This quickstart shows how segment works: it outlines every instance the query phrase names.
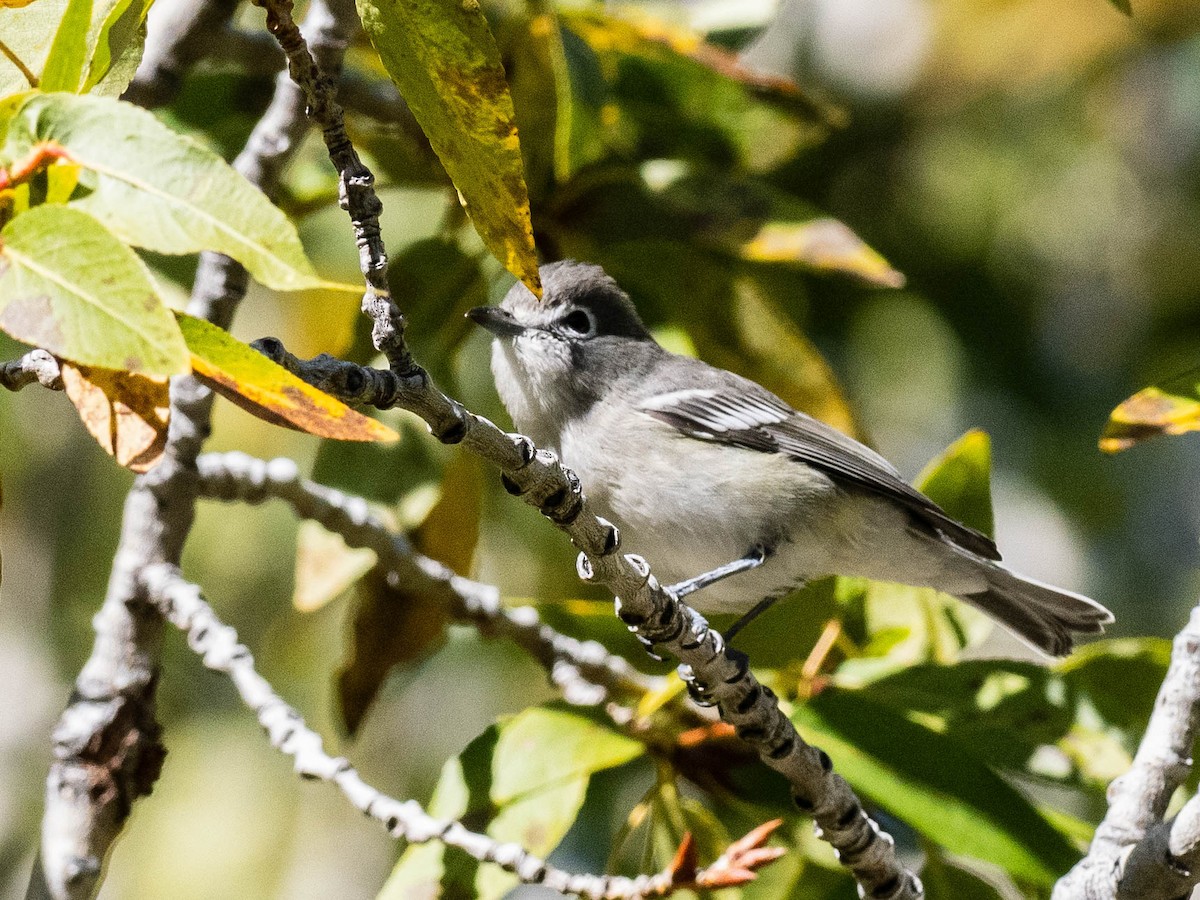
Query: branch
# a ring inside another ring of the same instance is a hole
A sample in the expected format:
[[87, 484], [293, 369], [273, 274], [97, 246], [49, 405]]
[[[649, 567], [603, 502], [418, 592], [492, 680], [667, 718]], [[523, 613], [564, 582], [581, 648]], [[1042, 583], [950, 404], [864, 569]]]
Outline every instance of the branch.
[[146, 108], [156, 108], [170, 103], [178, 93], [189, 70], [215, 49], [238, 5], [238, 0], [160, 0], [151, 9], [147, 23], [147, 37], [142, 58], [134, 78], [124, 93], [123, 98]]
[[505, 608], [495, 587], [461, 577], [442, 564], [417, 552], [403, 535], [394, 532], [368, 508], [366, 501], [301, 478], [295, 461], [283, 458], [266, 461], [235, 452], [203, 455], [197, 461], [200, 495], [214, 499], [257, 504], [274, 497], [288, 503], [299, 517], [314, 520], [343, 538], [349, 546], [373, 549], [381, 566], [396, 573], [402, 583], [415, 585], [438, 596], [457, 620], [476, 625], [484, 634], [506, 637], [524, 649], [545, 666], [568, 701], [582, 706], [602, 703], [610, 693], [640, 696], [657, 689], [659, 680], [646, 676], [593, 640], [582, 642], [561, 633], [541, 622], [534, 607]]
[[12, 391], [18, 391], [35, 382], [51, 390], [64, 390], [59, 362], [47, 351], [35, 348], [18, 359], [0, 364], [0, 386]]
[[578, 566], [581, 578], [601, 581], [616, 593], [618, 615], [633, 632], [679, 658], [694, 697], [718, 708], [721, 716], [757, 751], [764, 762], [788, 778], [796, 807], [814, 816], [822, 837], [838, 851], [840, 861], [853, 873], [865, 895], [881, 900], [920, 897], [920, 880], [899, 863], [892, 839], [871, 820], [847, 783], [834, 772], [828, 754], [803, 742], [771, 691], [757, 681], [744, 657], [728, 653], [720, 636], [694, 611], [661, 588], [644, 558], [620, 554], [617, 528], [586, 510], [579, 481], [552, 453], [537, 449], [527, 437], [507, 434], [442, 393], [412, 358], [404, 342], [404, 321], [386, 283], [386, 254], [377, 223], [381, 204], [373, 189], [373, 177], [346, 139], [342, 112], [291, 19], [291, 0], [256, 0], [267, 9], [268, 26], [288, 55], [290, 71], [307, 97], [310, 117], [321, 129], [343, 186], [341, 204], [350, 216], [360, 250], [360, 264], [367, 286], [362, 309], [374, 320], [373, 341], [389, 362], [389, 370], [334, 366], [334, 370], [347, 376], [347, 394], [370, 395], [379, 407], [398, 405], [422, 417], [442, 443], [457, 444], [500, 468], [506, 489], [538, 508], [582, 550]]
[[1200, 805], [1194, 797], [1172, 822], [1162, 822], [1173, 792], [1184, 782], [1192, 767], [1191, 756], [1200, 722], [1200, 606], [1196, 607], [1173, 643], [1172, 659], [1157, 697], [1154, 710], [1129, 771], [1113, 781], [1108, 790], [1109, 808], [1094, 836], [1089, 852], [1055, 887], [1052, 900], [1111, 900], [1115, 898], [1137, 898], [1141, 900], [1174, 900], [1187, 895], [1200, 879]]
[[706, 871], [675, 863], [657, 875], [632, 878], [569, 873], [551, 865], [514, 844], [501, 843], [484, 834], [469, 831], [461, 822], [433, 818], [415, 801], [398, 801], [367, 784], [347, 759], [328, 755], [319, 734], [308, 727], [298, 712], [277, 695], [271, 685], [256, 671], [250, 650], [238, 642], [236, 631], [221, 621], [201, 595], [199, 587], [183, 579], [174, 566], [158, 565], [147, 568], [141, 576], [147, 600], [165, 619], [187, 634], [188, 645], [201, 657], [206, 668], [228, 674], [244, 703], [255, 712], [273, 747], [293, 758], [295, 771], [302, 777], [335, 783], [357, 809], [383, 825], [390, 835], [416, 844], [436, 840], [464, 852], [480, 862], [490, 862], [517, 876], [525, 884], [540, 884], [565, 894], [576, 894], [591, 900], [634, 900], [647, 897], [665, 897], [682, 888], [724, 886], [753, 878], [754, 870], [778, 857], [781, 850], [762, 846], [772, 827], [761, 827], [734, 844]]
[[[155, 469], [136, 480], [125, 502], [120, 538], [104, 603], [94, 619], [95, 641], [69, 703], [53, 733], [54, 760], [48, 773], [41, 845], [42, 875], [55, 900], [85, 900], [93, 895], [101, 877], [103, 861], [138, 798], [148, 793], [157, 779], [164, 753], [155, 716], [155, 692], [159, 666], [162, 620], [157, 611], [138, 600], [140, 574], [149, 564], [178, 564], [193, 523], [196, 482], [194, 462], [210, 429], [212, 393], [194, 379], [186, 376], [172, 381], [170, 431], [163, 459]], [[279, 80], [271, 106], [256, 127], [234, 166], [268, 194], [274, 190], [279, 174], [307, 127], [303, 98], [287, 78]], [[196, 58], [197, 33], [226, 20], [236, 4], [230, 0], [182, 1], [155, 6], [170, 31], [144, 60], [144, 71], [159, 73], [169, 87]], [[248, 285], [245, 270], [228, 258], [203, 253], [188, 312], [227, 327]], [[315, 0], [308, 12], [317, 52], [332, 72], [338, 69], [347, 38], [321, 1]]]

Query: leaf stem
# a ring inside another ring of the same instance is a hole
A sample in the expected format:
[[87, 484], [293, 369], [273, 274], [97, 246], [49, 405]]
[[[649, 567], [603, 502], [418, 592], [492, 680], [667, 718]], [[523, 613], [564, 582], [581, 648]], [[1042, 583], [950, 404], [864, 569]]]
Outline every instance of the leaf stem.
[[0, 39], [0, 52], [18, 68], [29, 84], [31, 88], [37, 88], [39, 85], [39, 79], [25, 64], [13, 50], [12, 50]]

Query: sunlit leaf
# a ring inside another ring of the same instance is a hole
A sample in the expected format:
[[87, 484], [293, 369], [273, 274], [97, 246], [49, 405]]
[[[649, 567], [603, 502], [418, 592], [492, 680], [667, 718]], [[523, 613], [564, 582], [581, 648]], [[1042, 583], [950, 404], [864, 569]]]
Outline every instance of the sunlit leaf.
[[121, 465], [140, 473], [152, 468], [160, 459], [166, 444], [169, 415], [169, 396], [168, 379], [164, 377], [151, 377], [106, 369], [62, 363], [62, 376], [66, 394], [76, 408], [85, 427], [105, 451]]
[[[429, 807], [430, 814], [446, 818], [467, 818], [474, 823], [486, 822], [486, 834], [499, 841], [514, 842], [544, 858], [557, 846], [580, 812], [591, 774], [627, 763], [644, 753], [643, 745], [579, 713], [553, 708], [532, 708], [489, 729], [445, 765]], [[482, 866], [462, 853], [435, 842], [406, 849], [379, 895], [380, 900], [410, 900], [414, 898], [472, 898], [498, 900], [514, 887], [517, 879], [494, 866]]]
[[1111, 453], [1126, 449], [1146, 439], [1159, 435], [1177, 435], [1200, 430], [1200, 379], [1186, 385], [1174, 381], [1168, 389], [1153, 386], [1145, 388], [1123, 402], [1114, 409], [1099, 441], [1100, 450]]
[[64, 148], [69, 159], [88, 171], [87, 188], [70, 204], [95, 216], [125, 242], [162, 253], [179, 254], [210, 250], [225, 253], [242, 263], [258, 281], [281, 291], [328, 285], [313, 273], [292, 223], [264, 195], [215, 154], [188, 137], [173, 132], [151, 114], [130, 104], [98, 96], [55, 94], [30, 96], [10, 122], [4, 153], [19, 159], [39, 142], [50, 141]]
[[915, 480], [915, 486], [934, 501], [953, 518], [990, 536], [994, 536], [994, 521], [990, 485], [991, 461], [990, 437], [980, 429], [967, 432], [927, 464]]
[[985, 762], [1006, 768], [1022, 769], [1040, 746], [1053, 744], [1067, 734], [1076, 719], [1073, 698], [1060, 678], [1043, 665], [1009, 660], [965, 660], [953, 665], [924, 664], [906, 668], [862, 688], [863, 694], [911, 717], [918, 717], [957, 741]]
[[145, 39], [144, 26], [148, 11], [154, 0], [109, 0], [110, 6], [98, 29], [92, 54], [88, 64], [84, 88], [86, 93], [107, 77], [113, 68], [132, 47], [140, 58], [139, 46]]
[[838, 771], [862, 795], [905, 822], [947, 851], [995, 863], [1014, 876], [1048, 886], [1079, 858], [1075, 849], [1022, 795], [952, 739], [917, 724], [855, 691], [831, 690], [818, 695], [794, 712], [793, 718], [802, 736], [826, 750], [837, 762]]
[[741, 255], [748, 260], [796, 263], [821, 272], [850, 274], [876, 286], [899, 288], [905, 285], [904, 276], [890, 266], [882, 256], [870, 247], [844, 223], [832, 218], [822, 217], [803, 222], [768, 222], [748, 241], [740, 246]]
[[449, 3], [436, 0], [357, 0], [358, 13], [382, 60], [458, 190], [465, 207], [483, 241], [505, 266], [539, 295], [540, 290], [527, 191], [510, 93], [495, 42], [477, 0]]
[[947, 663], [955, 660], [964, 649], [977, 645], [992, 631], [993, 624], [986, 615], [955, 598], [932, 589], [849, 577], [837, 577], [835, 590], [848, 631], [867, 656], [848, 660], [838, 671], [851, 683], [869, 680], [913, 664], [930, 661]]
[[370, 549], [348, 547], [341, 536], [327, 530], [318, 523], [306, 520], [301, 522], [298, 530], [293, 599], [293, 606], [303, 613], [316, 611], [347, 590], [375, 566], [376, 554]]
[[596, 145], [619, 157], [623, 148], [653, 147], [652, 155], [702, 159], [715, 164], [737, 161], [756, 171], [769, 170], [801, 147], [824, 138], [830, 124], [842, 120], [841, 114], [785, 79], [764, 75], [741, 66], [733, 53], [708, 43], [695, 33], [635, 13], [622, 19], [590, 10], [561, 12], [562, 43], [569, 82], [565, 89], [558, 87], [556, 101], [570, 104], [570, 118], [559, 123], [575, 131], [569, 140], [574, 155], [570, 170], [559, 172], [563, 178], [594, 158]]
[[175, 313], [190, 353], [193, 372], [222, 395], [259, 418], [322, 437], [353, 441], [398, 441], [398, 435], [383, 423], [354, 411], [337, 399], [310, 385], [213, 324], [182, 313]]
[[79, 89], [87, 54], [88, 27], [92, 12], [92, 0], [69, 0], [55, 36], [42, 73], [39, 87], [43, 90], [75, 92]]
[[[52, 42], [67, 5], [67, 0], [38, 0], [26, 3], [9, 1], [0, 6], [0, 41], [4, 45], [0, 56], [0, 98], [34, 87], [49, 55]], [[28, 79], [33, 76], [34, 84]]]
[[81, 211], [65, 206], [38, 206], [13, 218], [0, 233], [0, 327], [17, 339], [44, 348], [55, 355], [86, 365], [157, 375], [179, 374], [188, 370], [188, 352], [172, 315], [161, 303], [151, 277], [138, 257], [95, 219]]
[[96, 83], [88, 87], [85, 81], [85, 87], [88, 93], [95, 96], [118, 98], [125, 92], [134, 78], [143, 58], [147, 33], [144, 20], [134, 34], [124, 45], [119, 56], [108, 65], [107, 69]]

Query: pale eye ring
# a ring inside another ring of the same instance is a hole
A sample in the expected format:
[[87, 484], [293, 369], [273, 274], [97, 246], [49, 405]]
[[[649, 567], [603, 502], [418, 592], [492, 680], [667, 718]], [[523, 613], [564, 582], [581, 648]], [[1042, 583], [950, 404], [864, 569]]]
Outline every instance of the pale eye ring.
[[584, 308], [575, 308], [559, 320], [564, 330], [583, 336], [590, 337], [596, 333], [596, 322], [592, 313]]

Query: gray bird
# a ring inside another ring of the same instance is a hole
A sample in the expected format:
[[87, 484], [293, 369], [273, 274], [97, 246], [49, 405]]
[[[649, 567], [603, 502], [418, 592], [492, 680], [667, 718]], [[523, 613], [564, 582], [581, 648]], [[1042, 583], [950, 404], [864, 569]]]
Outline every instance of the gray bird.
[[497, 307], [474, 308], [468, 316], [495, 335], [491, 366], [499, 393], [518, 430], [554, 452], [578, 474], [591, 509], [619, 527], [623, 545], [647, 557], [662, 583], [678, 580], [679, 595], [702, 588], [691, 603], [702, 612], [735, 612], [748, 617], [802, 584], [827, 575], [848, 575], [938, 589], [978, 608], [1045, 653], [1062, 656], [1072, 649], [1072, 632], [1095, 635], [1114, 619], [1108, 610], [1088, 598], [1027, 579], [1005, 568], [992, 539], [958, 522], [907, 483], [883, 457], [853, 439], [796, 410], [759, 385], [733, 373], [664, 350], [649, 334], [628, 295], [598, 266], [566, 261], [541, 267], [544, 296], [540, 301], [519, 282]]

